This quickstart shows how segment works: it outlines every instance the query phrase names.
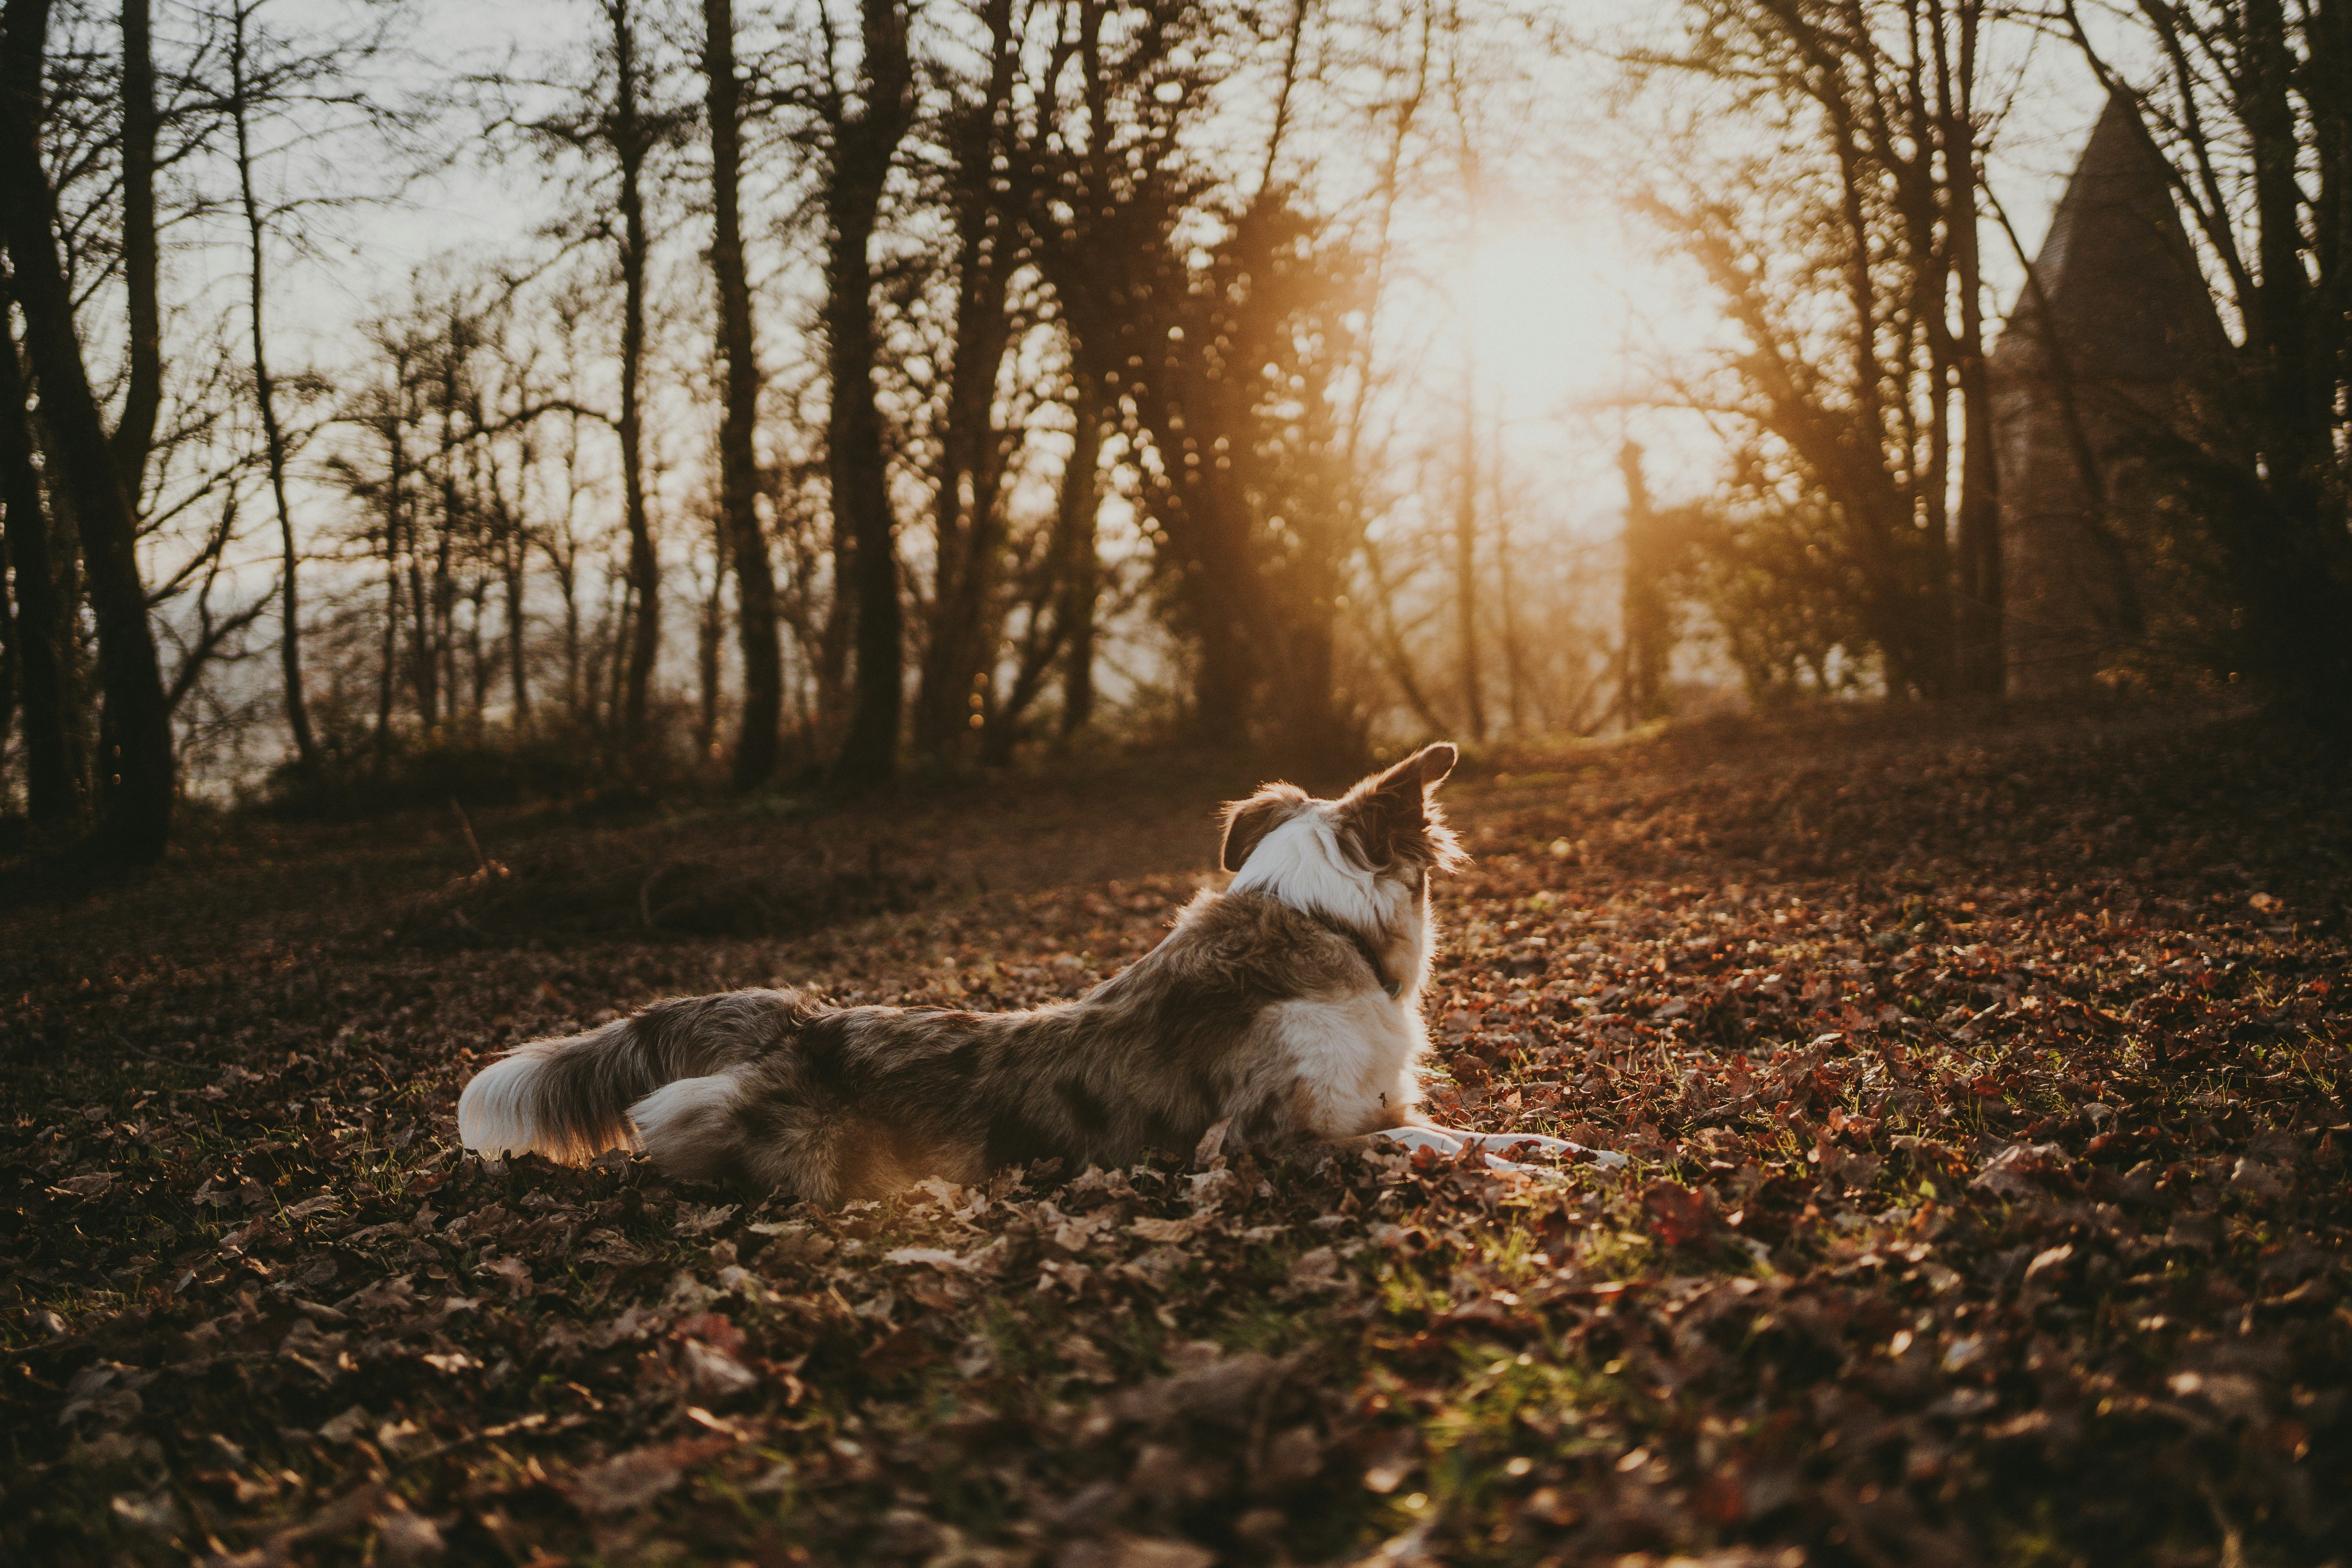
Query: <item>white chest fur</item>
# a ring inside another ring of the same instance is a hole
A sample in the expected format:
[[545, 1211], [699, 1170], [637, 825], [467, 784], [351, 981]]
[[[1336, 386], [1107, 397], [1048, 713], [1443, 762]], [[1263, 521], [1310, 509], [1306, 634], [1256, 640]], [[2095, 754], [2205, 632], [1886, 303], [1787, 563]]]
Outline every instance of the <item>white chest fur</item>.
[[1271, 1009], [1274, 1036], [1307, 1102], [1305, 1107], [1314, 1135], [1329, 1138], [1352, 1136], [1390, 1125], [1418, 1100], [1418, 1086], [1412, 1067], [1427, 1042], [1413, 994], [1393, 1000], [1377, 989], [1369, 988], [1339, 998], [1285, 1002]]

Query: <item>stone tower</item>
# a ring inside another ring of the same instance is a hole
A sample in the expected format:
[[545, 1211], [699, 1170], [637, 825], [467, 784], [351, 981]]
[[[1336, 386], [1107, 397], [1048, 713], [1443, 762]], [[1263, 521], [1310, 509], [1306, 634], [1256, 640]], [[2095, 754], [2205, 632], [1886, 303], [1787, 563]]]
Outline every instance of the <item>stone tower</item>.
[[2158, 435], [2184, 414], [2192, 390], [2217, 384], [2229, 367], [2230, 343], [2174, 204], [2170, 173], [2128, 100], [2111, 96], [2064, 193], [2040, 255], [1990, 355], [2000, 508], [2009, 690], [2020, 696], [2051, 695], [2084, 688], [2138, 639], [2147, 619], [2147, 585], [2126, 544], [2157, 496], [2145, 456]]

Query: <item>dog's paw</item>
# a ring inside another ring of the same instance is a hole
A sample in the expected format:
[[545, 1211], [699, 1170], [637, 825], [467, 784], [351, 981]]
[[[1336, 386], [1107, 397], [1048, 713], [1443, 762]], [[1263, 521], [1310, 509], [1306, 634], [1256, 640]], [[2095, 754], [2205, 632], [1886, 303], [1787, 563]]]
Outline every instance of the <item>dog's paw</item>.
[[1514, 1134], [1460, 1134], [1469, 1145], [1489, 1153], [1490, 1160], [1499, 1153], [1521, 1162], [1532, 1158], [1549, 1158], [1564, 1163], [1585, 1162], [1603, 1169], [1620, 1169], [1629, 1164], [1629, 1157], [1620, 1152], [1595, 1149], [1570, 1141], [1529, 1133]]
[[1627, 1156], [1620, 1152], [1593, 1149], [1570, 1141], [1530, 1133], [1483, 1133], [1421, 1125], [1383, 1130], [1376, 1135], [1408, 1148], [1427, 1148], [1449, 1157], [1472, 1149], [1483, 1154], [1491, 1168], [1543, 1173], [1557, 1167], [1524, 1163], [1528, 1158], [1549, 1159], [1564, 1163], [1584, 1161], [1604, 1169], [1620, 1169], [1630, 1163]]
[[1488, 1169], [1498, 1172], [1512, 1173], [1536, 1178], [1566, 1180], [1561, 1170], [1557, 1164], [1532, 1164], [1509, 1159], [1489, 1152], [1482, 1152], [1482, 1156]]
[[1559, 1156], [1580, 1152], [1582, 1147], [1569, 1141], [1529, 1133], [1486, 1133], [1468, 1135], [1476, 1146], [1483, 1150], [1510, 1153]]
[[1408, 1149], [1428, 1148], [1438, 1153], [1449, 1156], [1459, 1153], [1465, 1145], [1462, 1136], [1444, 1130], [1417, 1125], [1381, 1130], [1376, 1135]]

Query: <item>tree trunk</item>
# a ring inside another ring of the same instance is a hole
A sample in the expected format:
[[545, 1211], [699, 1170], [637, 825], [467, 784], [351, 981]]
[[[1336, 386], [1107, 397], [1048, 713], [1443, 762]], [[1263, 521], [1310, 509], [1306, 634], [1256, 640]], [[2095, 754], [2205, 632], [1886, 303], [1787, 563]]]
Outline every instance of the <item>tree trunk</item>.
[[[569, 545], [560, 551], [551, 537], [544, 547], [554, 573], [562, 608], [562, 636], [565, 678], [565, 711], [572, 725], [581, 729], [593, 729], [593, 700], [584, 646], [576, 564], [576, 550]], [[568, 536], [569, 520], [564, 524]]]
[[467, 644], [471, 689], [471, 700], [468, 715], [468, 732], [478, 739], [483, 728], [490, 675], [491, 658], [484, 638], [488, 585], [488, 576], [477, 577], [467, 598], [469, 612]]
[[1647, 491], [1641, 446], [1628, 439], [1620, 449], [1620, 465], [1626, 492], [1621, 620], [1622, 650], [1619, 710], [1624, 727], [1635, 729], [1668, 713], [1664, 678], [1671, 653], [1673, 616], [1664, 580], [1664, 563], [1659, 521]]
[[1201, 663], [1193, 686], [1192, 735], [1197, 744], [1218, 751], [1240, 744], [1249, 733], [1260, 674], [1252, 658], [1249, 633], [1230, 596], [1235, 589], [1246, 590], [1247, 584], [1211, 585], [1213, 567], [1194, 574], [1195, 591], [1190, 595], [1197, 615]]
[[1361, 546], [1378, 618], [1378, 647], [1408, 705], [1429, 733], [1443, 733], [1448, 728], [1423, 689], [1396, 615], [1396, 593], [1382, 563], [1377, 542], [1366, 538]]
[[1960, 329], [1955, 346], [1964, 432], [1958, 535], [1957, 674], [1961, 689], [1976, 696], [1999, 697], [2005, 690], [2004, 614], [2000, 511], [1991, 395], [1984, 346], [1979, 195], [1979, 174], [1972, 112], [1980, 0], [1958, 0], [1952, 16], [1958, 33], [1953, 75], [1943, 95], [1946, 192], [1952, 260], [1960, 302]]
[[510, 536], [506, 544], [506, 558], [501, 563], [506, 574], [506, 700], [514, 711], [507, 724], [522, 730], [531, 722], [531, 671], [522, 647], [522, 574], [525, 546], [518, 536]]
[[383, 504], [383, 556], [386, 574], [376, 719], [373, 743], [375, 771], [381, 775], [389, 769], [392, 737], [392, 720], [397, 681], [401, 600], [402, 502], [406, 480], [405, 446], [401, 428], [405, 374], [396, 367], [383, 419], [387, 450], [387, 473]]
[[[15, 725], [17, 710], [19, 660], [15, 610], [9, 595], [0, 586], [0, 753], [4, 753], [10, 732]], [[0, 566], [0, 577], [5, 577], [5, 566]]]
[[1003, 307], [1002, 273], [968, 246], [964, 261], [982, 268], [993, 286], [966, 282], [961, 309], [935, 502], [936, 562], [931, 621], [925, 647], [914, 722], [916, 746], [940, 761], [953, 757], [971, 731], [966, 713], [975, 678], [987, 669], [999, 628], [996, 589], [1005, 535], [1000, 442], [993, 422], [996, 378], [1010, 335]]
[[2246, 322], [2263, 396], [2271, 486], [2283, 510], [2299, 530], [2316, 510], [2318, 470], [2326, 447], [2326, 402], [2310, 397], [2307, 303], [2311, 282], [2305, 269], [2301, 211], [2305, 196], [2298, 177], [2300, 147], [2292, 97], [2296, 86], [2296, 64], [2280, 0], [2247, 0], [2239, 89], [2252, 165], [2260, 279]]
[[854, 116], [843, 109], [835, 114], [833, 163], [825, 193], [830, 235], [825, 315], [831, 392], [829, 424], [832, 504], [853, 546], [852, 581], [836, 584], [836, 593], [855, 595], [855, 682], [849, 727], [831, 773], [840, 784], [869, 784], [889, 779], [896, 772], [902, 704], [902, 620], [882, 428], [874, 384], [877, 349], [869, 246], [877, 220], [880, 195], [897, 148], [912, 121], [911, 76], [906, 18], [897, 0], [861, 0], [863, 106]]
[[618, 206], [624, 223], [620, 260], [625, 289], [621, 351], [621, 404], [618, 425], [629, 547], [628, 577], [636, 607], [628, 640], [622, 706], [622, 737], [627, 749], [641, 749], [648, 741], [649, 690], [660, 638], [659, 565], [651, 534], [643, 469], [642, 384], [646, 341], [646, 236], [642, 187], [643, 168], [654, 138], [639, 105], [640, 72], [628, 0], [608, 0], [616, 71], [616, 95], [612, 137], [620, 167]]
[[1075, 390], [1076, 435], [1073, 454], [1062, 478], [1057, 524], [1063, 534], [1060, 548], [1060, 605], [1057, 614], [1063, 642], [1063, 708], [1059, 732], [1066, 741], [1081, 732], [1092, 720], [1096, 696], [1094, 675], [1097, 606], [1100, 590], [1096, 524], [1101, 502], [1100, 466], [1103, 414], [1093, 378], [1079, 374]]
[[[102, 702], [102, 678], [92, 663], [81, 630], [89, 597], [81, 553], [82, 532], [71, 487], [58, 479], [68, 470], [54, 428], [46, 418], [34, 417], [30, 427], [40, 459], [48, 519], [47, 552], [54, 574], [64, 700], [62, 711], [68, 737], [67, 758], [83, 817], [94, 818], [101, 810], [98, 728]], [[28, 354], [23, 369], [34, 370]]]
[[946, 196], [954, 222], [953, 273], [957, 294], [938, 458], [933, 468], [934, 577], [912, 728], [917, 751], [943, 762], [961, 754], [971, 734], [971, 700], [1001, 643], [1003, 608], [998, 591], [1006, 523], [1001, 500], [1005, 441], [995, 425], [997, 384], [1013, 327], [1005, 297], [1006, 276], [1020, 259], [1010, 202], [997, 193], [999, 163], [1013, 161], [1005, 127], [1019, 45], [1010, 0], [987, 0], [982, 17], [990, 37], [990, 78], [979, 93], [961, 98], [948, 118], [944, 140], [954, 162]]
[[[502, 574], [511, 728], [521, 730], [530, 724], [531, 711], [526, 644], [525, 596], [529, 543], [522, 520], [529, 492], [521, 489], [510, 514], [503, 519], [500, 566]], [[527, 447], [521, 462], [526, 475], [534, 457]]]
[[1494, 555], [1496, 563], [1496, 594], [1507, 685], [1508, 722], [1514, 733], [1525, 731], [1531, 682], [1515, 587], [1509, 503], [1505, 486], [1504, 418], [1499, 396], [1487, 470], [1493, 514]]
[[698, 711], [694, 733], [695, 761], [697, 766], [717, 759], [723, 668], [721, 650], [725, 629], [724, 590], [731, 550], [727, 520], [722, 516], [713, 518], [712, 573], [697, 626]]
[[2336, 287], [2347, 258], [2336, 251], [2352, 225], [2319, 207], [2320, 244], [2306, 243], [2303, 211], [2309, 200], [2294, 99], [2299, 96], [2330, 126], [2318, 133], [2331, 185], [2343, 175], [2343, 136], [2347, 20], [2320, 12], [2301, 27], [2311, 60], [2299, 62], [2282, 0], [2249, 0], [2243, 8], [2236, 91], [2252, 170], [2259, 281], [2244, 300], [2247, 343], [2260, 401], [2263, 486], [2273, 515], [2246, 518], [2234, 525], [2254, 650], [2272, 683], [2300, 693], [2327, 717], [2352, 728], [2352, 632], [2347, 628], [2347, 591], [2352, 591], [2352, 546], [2347, 548], [2338, 407], [2345, 323], [2313, 307], [2327, 301], [2306, 269], [2306, 250], [2319, 263], [2321, 290]]
[[91, 605], [99, 630], [100, 669], [112, 743], [100, 762], [106, 807], [94, 849], [131, 864], [148, 864], [161, 858], [169, 841], [175, 787], [172, 728], [137, 562], [134, 518], [121, 484], [75, 332], [71, 299], [55, 239], [56, 207], [41, 160], [37, 126], [48, 0], [7, 0], [0, 24], [0, 219], [14, 268], [14, 294], [24, 308], [33, 363], [79, 524]]
[[1478, 469], [1476, 460], [1475, 401], [1476, 384], [1475, 362], [1465, 338], [1459, 485], [1454, 521], [1455, 591], [1460, 668], [1466, 737], [1474, 742], [1485, 740], [1486, 722], [1481, 677], [1477, 616], [1476, 549]]
[[392, 737], [392, 722], [397, 683], [401, 605], [400, 580], [397, 560], [399, 542], [396, 521], [387, 521], [384, 542], [387, 557], [377, 698], [373, 741], [376, 767], [380, 773], [388, 766]]
[[159, 124], [152, 54], [152, 0], [122, 0], [121, 11], [121, 80], [122, 266], [125, 285], [128, 369], [122, 411], [112, 438], [116, 468], [134, 515], [141, 510], [146, 468], [161, 403], [161, 338], [158, 281], [159, 256], [155, 199], [155, 160]]
[[69, 822], [79, 810], [67, 717], [69, 707], [66, 625], [50, 554], [48, 521], [44, 513], [39, 476], [33, 460], [28, 388], [23, 377], [12, 331], [7, 331], [7, 291], [0, 289], [0, 526], [5, 526], [7, 563], [13, 572], [16, 679], [23, 718], [28, 817], [37, 826]]
[[455, 614], [457, 593], [454, 556], [465, 508], [456, 473], [456, 456], [454, 371], [445, 371], [441, 465], [441, 510], [435, 544], [430, 605], [430, 663], [434, 690], [437, 696], [437, 714], [433, 722], [454, 728], [460, 706], [457, 676]]
[[439, 424], [437, 459], [441, 468], [436, 483], [430, 466], [436, 455], [429, 448], [419, 455], [419, 485], [437, 487], [440, 515], [429, 575], [422, 528], [426, 510], [423, 496], [408, 521], [407, 553], [412, 630], [411, 678], [419, 724], [428, 740], [445, 721], [445, 702], [454, 706], [444, 674], [449, 578], [449, 544], [456, 525], [458, 505], [452, 468], [456, 448], [453, 372], [444, 350], [436, 390], [420, 396], [420, 437], [427, 395]]
[[741, 94], [737, 74], [731, 0], [704, 0], [707, 102], [713, 161], [714, 234], [711, 258], [719, 310], [719, 350], [726, 363], [724, 419], [720, 434], [720, 511], [734, 564], [738, 593], [738, 642], [744, 670], [741, 717], [732, 769], [732, 786], [740, 793], [755, 790], [775, 771], [782, 699], [781, 646], [773, 569], [755, 501], [759, 486], [754, 443], [760, 383], [753, 318], [740, 228], [740, 210]]
[[317, 768], [320, 755], [310, 721], [303, 683], [298, 583], [299, 559], [287, 489], [287, 441], [276, 404], [276, 387], [267, 360], [264, 305], [266, 226], [254, 186], [247, 75], [247, 12], [234, 8], [228, 58], [238, 189], [249, 250], [248, 306], [256, 404], [263, 427], [268, 479], [278, 528], [280, 550], [280, 670], [283, 707], [300, 770], [307, 773]]

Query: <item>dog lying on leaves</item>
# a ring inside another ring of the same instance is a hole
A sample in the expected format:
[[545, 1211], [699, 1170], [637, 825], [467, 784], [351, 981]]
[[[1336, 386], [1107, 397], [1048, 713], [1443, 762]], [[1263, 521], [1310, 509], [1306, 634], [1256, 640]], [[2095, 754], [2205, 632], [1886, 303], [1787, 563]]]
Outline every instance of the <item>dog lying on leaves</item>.
[[1454, 1131], [1418, 1120], [1415, 1063], [1427, 1046], [1418, 1004], [1432, 949], [1428, 879], [1466, 858], [1428, 796], [1454, 767], [1454, 747], [1432, 745], [1329, 802], [1278, 784], [1226, 807], [1223, 865], [1236, 874], [1225, 891], [1200, 893], [1153, 952], [1076, 1001], [1013, 1014], [820, 1005], [791, 990], [750, 990], [666, 1002], [584, 1035], [525, 1044], [471, 1079], [458, 1102], [462, 1142], [488, 1158], [527, 1151], [576, 1163], [614, 1147], [642, 1148], [667, 1175], [786, 1192], [823, 1205], [892, 1194], [932, 1175], [968, 1184], [1010, 1164], [1058, 1157], [1070, 1169], [1129, 1165], [1149, 1150], [1189, 1152], [1222, 1125], [1223, 1150], [1239, 1152], [1376, 1134], [1447, 1152], [1517, 1146], [1554, 1154], [1591, 1152], [1562, 1140]]

